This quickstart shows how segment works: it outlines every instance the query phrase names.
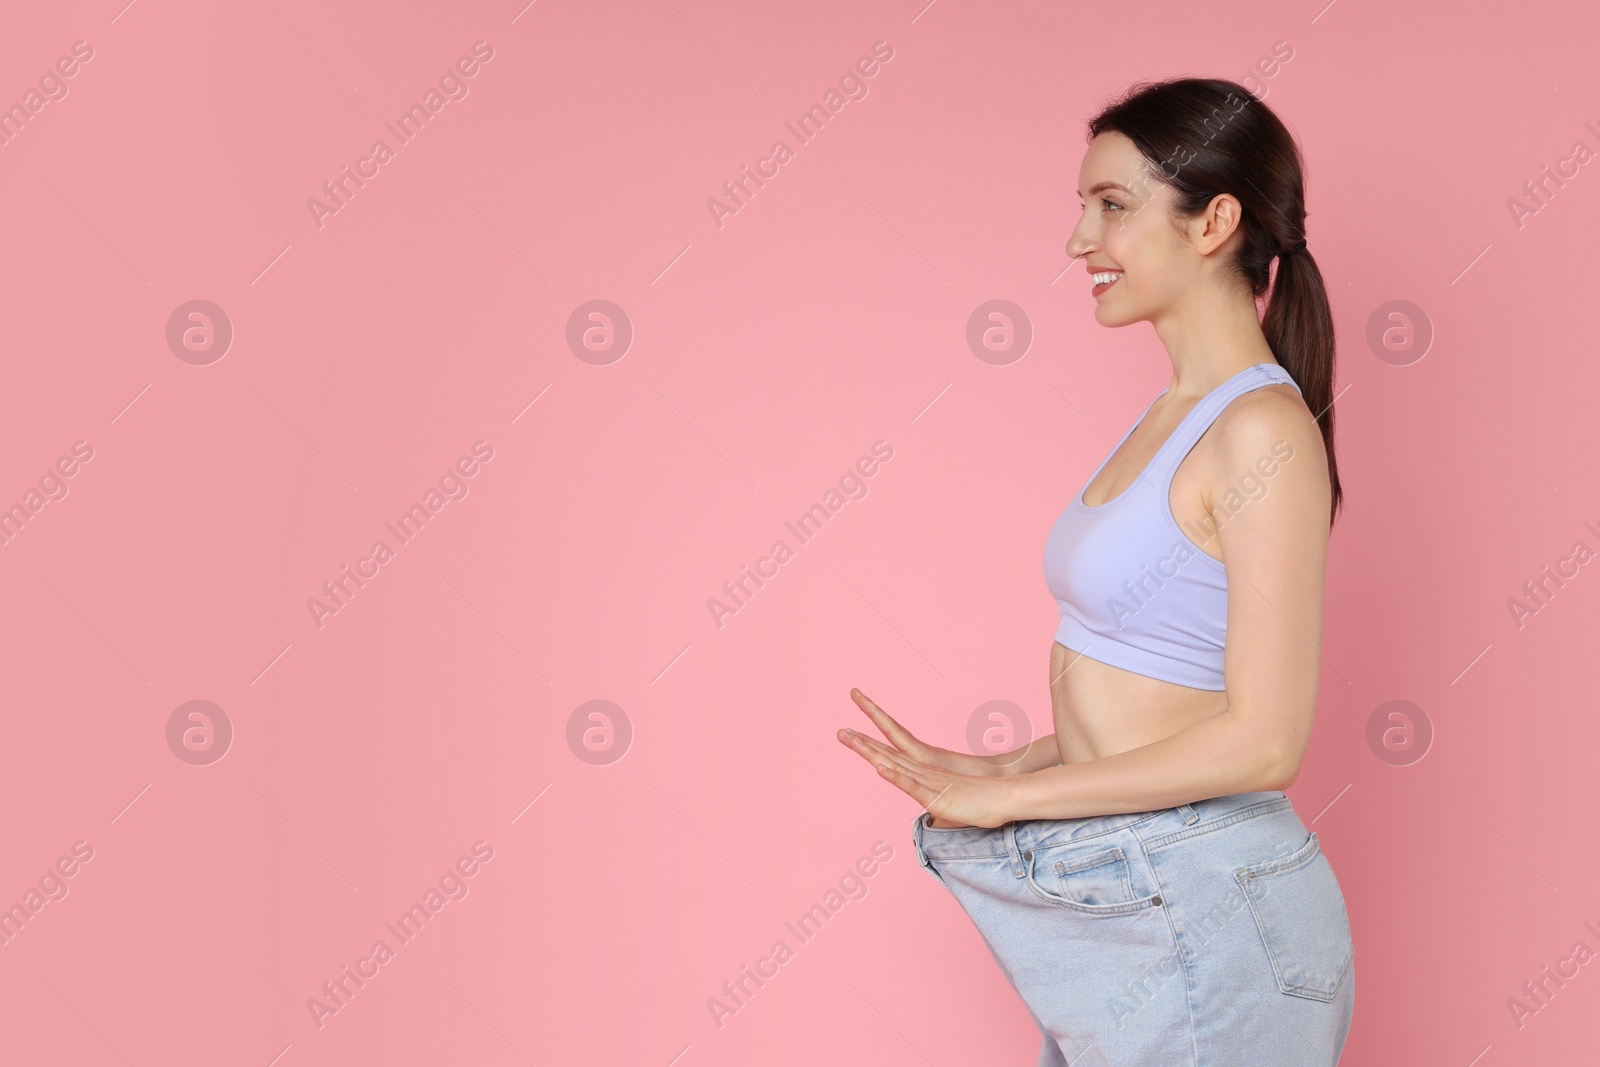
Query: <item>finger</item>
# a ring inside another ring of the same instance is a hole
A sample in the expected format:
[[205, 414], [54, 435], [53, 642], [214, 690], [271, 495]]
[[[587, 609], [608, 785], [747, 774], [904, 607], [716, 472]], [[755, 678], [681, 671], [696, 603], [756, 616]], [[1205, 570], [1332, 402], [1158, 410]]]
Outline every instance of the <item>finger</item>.
[[917, 778], [924, 783], [937, 788], [943, 788], [958, 782], [981, 782], [982, 780], [969, 775], [951, 771], [939, 765], [925, 762], [857, 733], [845, 743], [874, 765], [890, 765]]
[[857, 704], [886, 738], [898, 748], [908, 751], [916, 750], [923, 747], [920, 741], [873, 701], [858, 689], [853, 689], [850, 694]]
[[845, 743], [854, 747], [863, 747], [885, 756], [896, 755], [908, 755], [876, 739], [854, 731], [841, 731], [840, 739]]
[[876, 766], [892, 766], [905, 771], [912, 771], [915, 761], [903, 753], [857, 733], [846, 737], [841, 735], [840, 740], [860, 756]]
[[894, 785], [898, 785], [899, 789], [926, 809], [934, 800], [938, 800], [940, 790], [927, 785], [916, 776], [890, 766], [880, 766], [877, 772]]
[[[882, 774], [890, 772], [906, 781], [913, 781], [936, 792], [948, 779], [946, 772], [916, 761], [900, 753], [881, 745], [875, 748], [860, 744], [850, 746]], [[864, 739], [857, 735], [858, 742]]]
[[881, 770], [888, 769], [905, 780], [915, 782], [921, 786], [936, 793], [947, 786], [949, 779], [946, 773], [939, 769], [918, 762], [892, 750], [887, 750], [877, 753], [862, 752], [866, 758]]

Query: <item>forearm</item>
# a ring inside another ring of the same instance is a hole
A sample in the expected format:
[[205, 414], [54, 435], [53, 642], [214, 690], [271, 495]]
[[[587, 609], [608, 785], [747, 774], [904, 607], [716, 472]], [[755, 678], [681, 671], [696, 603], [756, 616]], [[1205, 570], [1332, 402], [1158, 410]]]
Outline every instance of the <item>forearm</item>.
[[1015, 775], [1010, 781], [1004, 821], [1023, 819], [1063, 819], [1162, 809], [1215, 796], [1283, 788], [1293, 779], [1275, 748], [1227, 710], [1159, 741], [1097, 760], [1043, 767]]
[[1026, 774], [1061, 764], [1055, 733], [1034, 740], [1030, 744], [1008, 752], [980, 757], [995, 768], [994, 775], [1008, 777]]

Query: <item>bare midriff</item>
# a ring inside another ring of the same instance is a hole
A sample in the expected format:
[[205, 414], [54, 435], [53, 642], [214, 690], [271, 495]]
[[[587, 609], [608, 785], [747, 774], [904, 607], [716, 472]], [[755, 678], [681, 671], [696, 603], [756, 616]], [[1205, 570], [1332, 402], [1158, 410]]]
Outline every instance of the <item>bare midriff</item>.
[[1063, 764], [1103, 758], [1164, 739], [1225, 710], [1226, 693], [1196, 689], [1141, 675], [1092, 659], [1093, 648], [1082, 654], [1052, 641], [1050, 659], [1050, 686], [1054, 731]]

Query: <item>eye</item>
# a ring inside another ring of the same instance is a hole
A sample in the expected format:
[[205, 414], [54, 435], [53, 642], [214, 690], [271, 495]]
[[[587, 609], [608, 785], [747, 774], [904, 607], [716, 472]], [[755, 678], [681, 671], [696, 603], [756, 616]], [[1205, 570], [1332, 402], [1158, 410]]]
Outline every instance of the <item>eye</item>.
[[1101, 198], [1101, 203], [1108, 209], [1114, 208], [1121, 210], [1123, 206], [1105, 197]]

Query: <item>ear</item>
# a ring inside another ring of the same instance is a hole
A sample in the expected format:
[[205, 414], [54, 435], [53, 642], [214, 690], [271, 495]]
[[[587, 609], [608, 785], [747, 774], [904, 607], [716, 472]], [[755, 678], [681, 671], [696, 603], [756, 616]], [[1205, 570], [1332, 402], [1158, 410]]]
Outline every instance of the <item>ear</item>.
[[1194, 247], [1203, 255], [1209, 255], [1224, 244], [1242, 225], [1242, 206], [1236, 197], [1227, 193], [1220, 193], [1212, 199], [1205, 209], [1192, 221], [1193, 231], [1191, 236]]

